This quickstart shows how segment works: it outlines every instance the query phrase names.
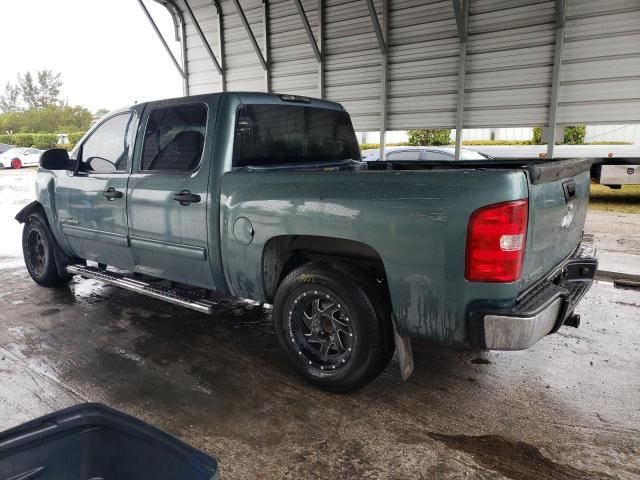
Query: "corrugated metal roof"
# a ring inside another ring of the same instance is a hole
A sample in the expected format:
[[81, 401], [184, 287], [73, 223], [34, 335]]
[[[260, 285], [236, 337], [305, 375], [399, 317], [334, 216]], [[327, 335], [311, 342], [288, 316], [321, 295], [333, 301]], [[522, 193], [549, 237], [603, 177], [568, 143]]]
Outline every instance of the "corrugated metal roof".
[[[341, 103], [350, 111], [356, 130], [379, 130], [383, 100], [386, 104], [388, 130], [433, 127], [455, 128], [457, 102], [460, 40], [452, 0], [389, 0], [388, 38], [388, 86], [386, 100], [381, 89], [384, 63], [365, 0], [301, 0], [312, 32], [322, 52], [324, 72], [323, 78], [294, 0], [238, 0], [259, 46], [268, 63], [271, 91], [313, 96], [320, 95], [320, 85], [324, 84], [324, 97]], [[559, 0], [470, 0], [464, 95], [464, 128], [547, 125], [549, 119], [556, 38]], [[558, 124], [640, 122], [640, 2], [636, 0], [566, 0], [564, 38], [560, 68], [557, 119]], [[268, 90], [265, 73], [232, 0], [217, 1], [222, 13], [224, 56], [218, 59], [224, 66], [227, 90]], [[222, 82], [189, 16], [183, 14], [186, 25], [186, 59], [190, 94], [221, 91]], [[220, 55], [217, 11], [213, 0], [174, 0], [176, 7], [184, 13], [188, 2], [215, 55]], [[384, 0], [373, 1], [381, 25]], [[320, 7], [325, 21], [320, 26]], [[265, 42], [265, 26], [270, 34]]]

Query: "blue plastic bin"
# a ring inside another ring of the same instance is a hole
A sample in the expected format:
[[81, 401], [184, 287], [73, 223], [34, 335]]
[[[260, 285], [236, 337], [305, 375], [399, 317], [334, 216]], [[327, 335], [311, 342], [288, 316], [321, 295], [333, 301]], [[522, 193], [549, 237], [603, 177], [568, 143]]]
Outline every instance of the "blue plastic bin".
[[0, 480], [218, 480], [218, 464], [216, 460], [164, 432], [137, 419], [100, 404], [81, 404], [45, 416], [0, 433]]

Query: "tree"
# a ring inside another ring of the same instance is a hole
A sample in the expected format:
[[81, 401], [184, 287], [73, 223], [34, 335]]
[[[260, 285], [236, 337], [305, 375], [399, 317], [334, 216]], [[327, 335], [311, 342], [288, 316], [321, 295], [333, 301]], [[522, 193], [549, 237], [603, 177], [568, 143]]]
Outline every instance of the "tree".
[[29, 108], [36, 108], [37, 98], [37, 88], [33, 80], [33, 78], [30, 72], [27, 72], [24, 76], [18, 75], [18, 81], [22, 94], [23, 99]]
[[408, 130], [408, 141], [410, 145], [426, 146], [431, 145], [448, 145], [450, 142], [450, 129], [424, 129], [422, 130]]
[[38, 93], [37, 100], [40, 108], [52, 105], [58, 105], [61, 103], [59, 99], [60, 93], [60, 89], [62, 85], [61, 77], [61, 73], [55, 73], [47, 69], [37, 72], [38, 78]]
[[90, 127], [92, 119], [92, 115], [90, 111], [85, 108], [77, 106], [73, 107], [69, 106], [51, 105], [44, 108], [36, 109], [34, 108], [17, 112], [0, 114], [0, 133], [10, 132], [17, 133], [63, 133], [84, 132]]
[[60, 105], [59, 97], [62, 84], [61, 74], [46, 70], [37, 71], [37, 83], [29, 71], [24, 76], [18, 75], [18, 81], [24, 101], [29, 108], [44, 108], [51, 105]]
[[105, 108], [101, 108], [97, 110], [96, 110], [94, 115], [97, 117], [101, 117], [110, 112], [109, 111], [109, 110]]
[[20, 97], [21, 91], [19, 86], [11, 84], [10, 82], [7, 82], [4, 95], [0, 96], [0, 111], [5, 113], [9, 113], [16, 112], [20, 110]]
[[564, 131], [563, 142], [565, 144], [584, 144], [586, 133], [586, 129], [585, 125], [567, 126]]

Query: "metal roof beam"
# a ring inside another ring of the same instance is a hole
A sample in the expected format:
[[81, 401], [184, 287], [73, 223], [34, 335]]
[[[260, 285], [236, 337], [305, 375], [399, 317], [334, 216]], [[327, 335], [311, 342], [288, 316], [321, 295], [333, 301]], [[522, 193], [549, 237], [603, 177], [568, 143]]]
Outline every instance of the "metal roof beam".
[[460, 41], [462, 42], [466, 41], [467, 37], [468, 23], [468, 6], [464, 7], [465, 0], [452, 0], [456, 22]]
[[387, 47], [386, 40], [381, 28], [373, 2], [373, 0], [367, 0], [367, 4], [369, 13], [378, 42], [380, 50], [383, 55], [386, 55], [387, 51]]
[[165, 39], [147, 8], [144, 4], [142, 0], [138, 0], [138, 2], [157, 35], [171, 59], [174, 65], [184, 80], [187, 80], [187, 75], [184, 69], [180, 65], [175, 56], [171, 50]]
[[305, 11], [302, 5], [301, 0], [293, 0], [295, 4], [304, 27], [306, 34], [311, 45], [317, 62], [321, 62], [322, 58], [321, 53], [312, 31]]
[[561, 69], [564, 46], [564, 30], [566, 11], [565, 0], [556, 0], [556, 32], [554, 58], [554, 63], [552, 75], [552, 80], [549, 109], [549, 113], [546, 136], [547, 146], [546, 158], [550, 159], [553, 158], [556, 139], [556, 128]]
[[190, 18], [193, 23], [197, 33], [203, 44], [219, 75], [223, 75], [223, 71], [221, 66], [218, 61], [209, 43], [205, 36], [197, 19], [192, 9], [187, 0], [183, 0]]
[[257, 42], [250, 25], [240, 4], [238, 0], [232, 0], [233, 3], [244, 27], [250, 40], [254, 50], [261, 64], [262, 68], [266, 71], [268, 71], [268, 67], [267, 62]]

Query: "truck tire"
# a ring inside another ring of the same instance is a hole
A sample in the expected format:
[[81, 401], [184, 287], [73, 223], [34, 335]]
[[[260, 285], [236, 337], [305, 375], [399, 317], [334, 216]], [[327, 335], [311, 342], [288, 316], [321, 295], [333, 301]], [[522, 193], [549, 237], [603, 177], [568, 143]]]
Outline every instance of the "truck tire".
[[72, 278], [69, 274], [61, 276], [58, 272], [55, 259], [55, 241], [46, 221], [40, 213], [31, 213], [24, 223], [22, 239], [22, 247], [25, 264], [30, 275], [35, 282], [44, 287], [56, 287], [66, 284]]
[[293, 366], [304, 378], [320, 388], [333, 392], [346, 392], [362, 387], [377, 377], [386, 367], [393, 354], [393, 338], [390, 319], [385, 309], [380, 308], [376, 293], [364, 278], [354, 273], [325, 264], [312, 262], [295, 269], [284, 278], [275, 295], [273, 317], [275, 331], [279, 342]]

